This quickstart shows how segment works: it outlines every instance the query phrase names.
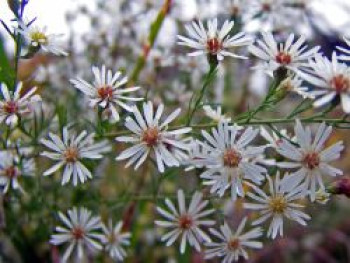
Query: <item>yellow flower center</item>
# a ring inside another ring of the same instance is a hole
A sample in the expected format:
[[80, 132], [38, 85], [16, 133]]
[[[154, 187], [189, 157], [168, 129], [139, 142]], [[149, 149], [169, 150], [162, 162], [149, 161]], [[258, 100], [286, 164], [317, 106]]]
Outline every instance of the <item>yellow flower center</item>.
[[35, 31], [30, 34], [30, 37], [33, 43], [34, 42], [41, 44], [46, 45], [48, 44], [48, 38], [44, 33], [39, 31]]
[[274, 212], [273, 213], [281, 214], [284, 213], [284, 212], [287, 207], [287, 203], [284, 197], [282, 196], [276, 196], [272, 198], [271, 198], [269, 202], [270, 209]]

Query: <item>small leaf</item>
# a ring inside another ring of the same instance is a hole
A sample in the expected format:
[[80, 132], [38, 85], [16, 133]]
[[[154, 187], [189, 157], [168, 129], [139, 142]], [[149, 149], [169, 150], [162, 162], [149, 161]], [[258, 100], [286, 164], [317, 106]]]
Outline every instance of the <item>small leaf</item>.
[[15, 77], [15, 74], [13, 68], [11, 67], [6, 54], [4, 47], [3, 40], [0, 35], [0, 82], [2, 82], [6, 84], [9, 88], [10, 89], [12, 89]]

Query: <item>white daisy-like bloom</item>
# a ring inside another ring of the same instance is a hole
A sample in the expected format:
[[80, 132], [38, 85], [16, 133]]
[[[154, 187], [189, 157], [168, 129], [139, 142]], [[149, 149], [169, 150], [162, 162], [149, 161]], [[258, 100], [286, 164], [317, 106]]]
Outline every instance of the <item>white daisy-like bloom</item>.
[[186, 152], [189, 148], [189, 144], [178, 138], [190, 132], [192, 128], [184, 128], [168, 131], [168, 125], [179, 115], [181, 110], [179, 108], [173, 112], [161, 123], [161, 119], [164, 109], [164, 105], [160, 104], [155, 112], [153, 104], [151, 101], [143, 104], [143, 115], [135, 105], [133, 111], [134, 118], [127, 116], [124, 126], [134, 134], [127, 136], [116, 137], [117, 142], [126, 142], [136, 144], [125, 150], [117, 156], [116, 160], [122, 160], [129, 159], [125, 167], [135, 164], [135, 169], [137, 169], [146, 159], [150, 154], [155, 157], [158, 170], [162, 173], [164, 172], [165, 166], [172, 167], [180, 165], [180, 161], [177, 157], [179, 153], [175, 154], [175, 151], [182, 151]]
[[19, 179], [24, 176], [33, 176], [35, 172], [35, 164], [34, 159], [21, 158], [17, 155], [11, 152], [6, 151], [2, 151], [0, 154], [0, 185], [3, 193], [7, 193], [10, 188], [21, 191], [23, 193], [25, 193], [19, 182]]
[[214, 127], [210, 135], [207, 131], [202, 131], [202, 136], [206, 139], [202, 146], [206, 149], [203, 154], [197, 157], [197, 163], [202, 165], [206, 169], [200, 176], [204, 181], [204, 185], [211, 185], [211, 193], [216, 193], [222, 197], [227, 189], [231, 188], [231, 199], [236, 200], [238, 196], [243, 197], [245, 196], [243, 185], [247, 180], [259, 185], [264, 180], [267, 170], [253, 160], [263, 154], [266, 146], [249, 146], [260, 132], [250, 127], [243, 131], [237, 125], [231, 126], [226, 122], [221, 122], [216, 129]]
[[318, 51], [320, 47], [318, 46], [306, 51], [307, 47], [305, 44], [305, 37], [302, 36], [294, 42], [295, 38], [294, 34], [290, 34], [287, 40], [283, 43], [277, 43], [277, 42], [271, 32], [262, 32], [262, 40], [257, 40], [257, 44], [249, 46], [249, 51], [254, 55], [264, 61], [264, 65], [255, 67], [263, 70], [270, 75], [273, 75], [273, 72], [281, 68], [285, 68], [294, 72], [301, 68], [310, 66], [309, 65], [308, 61], [315, 56]]
[[283, 236], [283, 218], [285, 217], [302, 225], [306, 226], [306, 220], [310, 220], [310, 216], [299, 210], [305, 207], [297, 202], [300, 201], [305, 197], [305, 188], [297, 182], [290, 179], [288, 173], [281, 181], [280, 178], [279, 172], [277, 172], [274, 183], [269, 175], [266, 176], [268, 182], [269, 190], [268, 194], [254, 185], [251, 185], [252, 189], [255, 193], [248, 192], [247, 196], [258, 203], [244, 203], [244, 207], [248, 209], [260, 211], [260, 218], [253, 221], [252, 225], [259, 225], [271, 218], [271, 222], [266, 235], [274, 240], [278, 235]]
[[114, 74], [111, 70], [107, 70], [104, 64], [100, 70], [98, 67], [92, 67], [92, 71], [94, 75], [94, 80], [91, 84], [80, 78], [70, 80], [73, 86], [88, 96], [90, 105], [92, 107], [98, 106], [103, 109], [103, 117], [110, 119], [112, 123], [119, 121], [120, 117], [118, 111], [119, 106], [130, 113], [132, 111], [132, 107], [126, 104], [125, 102], [134, 102], [143, 100], [143, 98], [129, 97], [125, 95], [136, 91], [140, 89], [140, 87], [131, 87], [125, 88], [124, 85], [128, 82], [128, 78], [123, 76], [121, 72], [119, 71]]
[[338, 46], [337, 49], [341, 52], [343, 53], [337, 57], [341, 60], [346, 61], [350, 61], [350, 38], [346, 38], [345, 35], [343, 38], [348, 47], [349, 48], [346, 48]]
[[67, 216], [60, 212], [58, 212], [58, 216], [60, 220], [64, 225], [55, 227], [56, 233], [51, 236], [50, 243], [54, 245], [61, 245], [66, 243], [69, 244], [63, 255], [62, 260], [63, 262], [67, 262], [71, 255], [74, 249], [76, 252], [76, 256], [77, 262], [82, 262], [84, 258], [85, 250], [90, 250], [88, 251], [94, 252], [102, 249], [102, 242], [104, 238], [102, 231], [102, 224], [99, 216], [93, 216], [91, 211], [83, 207], [79, 208], [75, 207], [67, 212]]
[[190, 145], [187, 156], [188, 156], [188, 158], [183, 160], [182, 165], [187, 166], [185, 170], [186, 171], [190, 171], [197, 168], [203, 168], [203, 163], [199, 162], [199, 160], [203, 160], [204, 156], [205, 156], [209, 153], [208, 150], [200, 140], [195, 139], [191, 138]]
[[207, 116], [216, 122], [231, 122], [231, 118], [227, 117], [222, 113], [222, 109], [221, 106], [217, 106], [216, 110], [214, 109], [209, 105], [206, 105], [202, 107], [206, 116]]
[[[283, 138], [286, 139], [290, 140], [295, 141], [295, 138], [291, 138], [288, 133], [286, 129], [283, 129], [279, 131], [280, 135], [273, 131], [270, 134], [262, 125], [260, 128], [260, 135], [269, 143], [265, 146], [273, 148], [278, 148], [281, 143], [283, 142]], [[283, 137], [279, 136], [282, 135]]]
[[50, 152], [46, 151], [42, 152], [41, 155], [53, 160], [57, 161], [57, 163], [44, 172], [44, 176], [50, 175], [54, 173], [63, 166], [64, 170], [62, 180], [62, 185], [66, 184], [72, 180], [75, 187], [79, 183], [84, 183], [88, 178], [92, 179], [92, 174], [85, 166], [82, 162], [85, 159], [95, 160], [102, 159], [104, 153], [108, 153], [111, 149], [111, 147], [107, 141], [102, 141], [94, 144], [94, 133], [88, 134], [87, 131], [83, 131], [78, 135], [68, 130], [68, 127], [63, 127], [62, 139], [57, 135], [49, 132], [49, 140], [45, 139], [41, 139], [41, 143], [51, 150]]
[[317, 188], [325, 189], [323, 181], [323, 176], [328, 176], [335, 177], [344, 173], [340, 170], [328, 164], [340, 158], [340, 154], [344, 148], [343, 141], [340, 141], [325, 149], [325, 143], [330, 136], [333, 128], [323, 123], [319, 126], [313, 140], [312, 137], [312, 133], [310, 127], [304, 128], [299, 120], [296, 121], [295, 130], [296, 140], [297, 146], [284, 139], [282, 143], [280, 143], [278, 148], [276, 148], [277, 152], [284, 156], [288, 161], [278, 163], [279, 167], [291, 169], [298, 169], [289, 176], [298, 181], [303, 181], [312, 201], [315, 200]]
[[210, 229], [210, 233], [214, 236], [220, 240], [217, 242], [211, 242], [206, 244], [207, 248], [205, 255], [205, 259], [210, 259], [216, 257], [221, 257], [223, 263], [229, 263], [238, 261], [241, 256], [246, 260], [248, 259], [248, 254], [246, 249], [259, 249], [263, 247], [263, 243], [255, 240], [263, 235], [262, 228], [258, 227], [252, 229], [247, 232], [243, 232], [247, 221], [247, 217], [245, 217], [240, 223], [236, 231], [234, 233], [226, 222], [220, 228], [220, 232], [215, 229]]
[[42, 100], [41, 99], [40, 95], [35, 94], [36, 90], [36, 87], [30, 89], [24, 94], [22, 94], [22, 86], [23, 88], [22, 82], [18, 83], [14, 92], [10, 92], [6, 84], [2, 83], [1, 87], [1, 91], [2, 99], [0, 99], [0, 123], [4, 123], [9, 126], [14, 127], [18, 122], [18, 120], [26, 116], [32, 112], [34, 104]]
[[317, 55], [314, 60], [310, 60], [309, 64], [312, 70], [312, 74], [299, 71], [298, 74], [299, 76], [315, 86], [321, 90], [317, 90], [316, 96], [320, 96], [314, 101], [314, 107], [320, 107], [326, 105], [330, 103], [338, 97], [339, 97], [341, 102], [342, 108], [345, 113], [350, 113], [350, 68], [344, 63], [339, 62], [336, 54], [334, 51], [331, 62], [328, 58], [318, 55]]
[[160, 207], [157, 207], [157, 210], [167, 221], [154, 221], [158, 226], [171, 229], [170, 231], [163, 235], [161, 241], [166, 242], [166, 246], [171, 246], [177, 239], [181, 239], [180, 250], [182, 254], [185, 252], [187, 242], [198, 251], [202, 250], [200, 245], [203, 241], [207, 242], [211, 242], [210, 237], [200, 228], [215, 225], [215, 220], [210, 220], [203, 218], [213, 213], [215, 209], [204, 209], [208, 205], [208, 201], [202, 199], [203, 195], [199, 192], [195, 192], [187, 210], [186, 205], [184, 192], [181, 188], [177, 193], [178, 201], [178, 210], [172, 201], [166, 198], [165, 203], [169, 211], [167, 211]]
[[207, 29], [206, 29], [201, 21], [198, 21], [198, 23], [194, 22], [190, 25], [186, 25], [185, 27], [190, 37], [186, 37], [178, 35], [179, 41], [179, 45], [186, 46], [190, 47], [197, 50], [188, 54], [190, 56], [208, 55], [216, 57], [218, 61], [223, 60], [225, 56], [228, 56], [236, 58], [245, 59], [246, 57], [238, 55], [229, 50], [236, 47], [247, 46], [252, 43], [252, 39], [241, 32], [233, 36], [228, 35], [232, 29], [234, 25], [234, 21], [230, 21], [226, 20], [223, 25], [221, 29], [218, 29], [218, 19], [208, 20]]
[[60, 55], [67, 56], [68, 54], [62, 47], [59, 39], [63, 36], [60, 34], [52, 34], [48, 33], [48, 27], [40, 27], [32, 24], [28, 26], [26, 22], [21, 22], [16, 30], [25, 38], [25, 40], [29, 42], [32, 47], [41, 49], [47, 53], [51, 53], [55, 55]]
[[130, 245], [130, 241], [131, 233], [129, 232], [124, 232], [123, 234], [122, 229], [123, 223], [122, 221], [118, 222], [114, 227], [112, 221], [110, 220], [108, 224], [108, 227], [104, 225], [103, 224], [104, 237], [104, 241], [105, 249], [109, 254], [112, 259], [119, 261], [123, 261], [127, 254], [124, 248], [124, 246], [126, 246]]

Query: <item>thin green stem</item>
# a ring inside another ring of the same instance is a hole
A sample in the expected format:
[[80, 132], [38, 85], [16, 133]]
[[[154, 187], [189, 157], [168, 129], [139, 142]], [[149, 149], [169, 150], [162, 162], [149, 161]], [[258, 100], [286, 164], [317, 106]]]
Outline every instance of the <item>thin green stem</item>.
[[[322, 118], [311, 116], [312, 117], [300, 118], [299, 120], [304, 123], [320, 123], [324, 122], [328, 125], [332, 126], [336, 126], [343, 129], [350, 129], [350, 120], [347, 120], [347, 118], [339, 118], [335, 119], [329, 118]], [[283, 124], [294, 123], [295, 121], [294, 119], [276, 118], [275, 119], [261, 120], [248, 120], [250, 119], [242, 120], [238, 120], [232, 123], [243, 126], [248, 125], [262, 125]], [[195, 130], [207, 129], [208, 128], [216, 127], [219, 124], [215, 123], [204, 124], [182, 125], [169, 127], [169, 130], [174, 130], [183, 128], [190, 127]], [[131, 131], [122, 131], [118, 132], [114, 132], [106, 134], [102, 137], [108, 138], [112, 138], [131, 134]], [[338, 126], [340, 125], [349, 125], [347, 126]]]
[[198, 109], [202, 101], [205, 94], [206, 90], [210, 85], [214, 79], [216, 75], [217, 69], [216, 71], [217, 67], [215, 64], [211, 64], [210, 67], [210, 69], [208, 73], [205, 77], [204, 82], [202, 88], [199, 93], [198, 96], [195, 101], [193, 107], [191, 107], [192, 105], [191, 106], [194, 96], [194, 94], [192, 97], [189, 106], [188, 114], [187, 125], [188, 126], [190, 125], [194, 115]]
[[146, 63], [149, 53], [153, 46], [162, 26], [166, 16], [169, 12], [172, 1], [173, 0], [165, 0], [165, 1], [155, 20], [151, 25], [150, 32], [148, 38], [147, 43], [144, 45], [142, 54], [138, 58], [130, 78], [130, 82], [133, 83], [137, 82], [138, 79], [140, 74]]

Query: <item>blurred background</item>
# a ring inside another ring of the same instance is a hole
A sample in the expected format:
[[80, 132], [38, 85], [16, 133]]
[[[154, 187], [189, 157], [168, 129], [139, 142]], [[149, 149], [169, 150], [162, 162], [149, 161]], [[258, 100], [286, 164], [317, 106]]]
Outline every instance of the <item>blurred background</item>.
[[[48, 240], [57, 221], [56, 213], [58, 209], [63, 211], [75, 205], [84, 206], [101, 214], [102, 218], [111, 217], [115, 220], [123, 219], [126, 227], [133, 235], [126, 262], [188, 262], [199, 263], [204, 262], [203, 255], [188, 249], [185, 255], [180, 255], [176, 246], [166, 248], [160, 241], [161, 231], [156, 229], [153, 222], [157, 216], [154, 207], [163, 204], [162, 196], [174, 195], [177, 188], [182, 187], [192, 192], [202, 186], [197, 172], [185, 172], [181, 169], [172, 169], [161, 178], [149, 164], [136, 173], [113, 160], [122, 147], [117, 145], [113, 154], [99, 165], [91, 164], [97, 179], [79, 187], [60, 187], [59, 178], [44, 178], [40, 184], [41, 190], [38, 195], [18, 196], [3, 196], [1, 209], [0, 262], [57, 262], [60, 248], [50, 246]], [[100, 66], [104, 64], [115, 71], [120, 70], [131, 76], [136, 62], [146, 47], [150, 27], [165, 1], [158, 0], [30, 0], [24, 15], [29, 19], [37, 18], [36, 25], [47, 26], [50, 33], [62, 34], [62, 46], [69, 52], [69, 57], [56, 57], [39, 53], [28, 59], [21, 60], [19, 74], [26, 87], [37, 86], [45, 101], [43, 105], [46, 116], [53, 116], [52, 112], [63, 107], [67, 113], [66, 122], [77, 122], [77, 126], [93, 128], [97, 118], [94, 110], [88, 108], [84, 96], [71, 86], [69, 79], [79, 76], [87, 80], [92, 80], [91, 65]], [[135, 81], [137, 85], [143, 87], [142, 94], [156, 103], [166, 103], [168, 110], [178, 107], [186, 108], [193, 92], [200, 88], [202, 79], [208, 68], [206, 58], [190, 58], [185, 55], [187, 50], [176, 45], [176, 34], [184, 34], [184, 25], [194, 20], [205, 20], [218, 17], [221, 22], [228, 18], [236, 21], [234, 31], [244, 31], [257, 38], [260, 31], [272, 31], [282, 40], [291, 32], [305, 35], [310, 46], [321, 45], [323, 54], [330, 56], [337, 46], [346, 46], [343, 42], [343, 36], [350, 36], [350, 0], [290, 0], [276, 10], [274, 0], [257, 1], [253, 0], [174, 0], [154, 46], [148, 54], [146, 64]], [[279, 263], [284, 262], [350, 263], [350, 211], [349, 200], [345, 197], [334, 197], [325, 205], [318, 204], [308, 208], [313, 220], [305, 229], [290, 223], [285, 236], [274, 241], [264, 240], [265, 248], [251, 255], [249, 262]], [[271, 80], [262, 72], [254, 72], [249, 68], [258, 62], [252, 58], [246, 61], [226, 60], [220, 65], [218, 77], [208, 96], [208, 105], [221, 105], [227, 116], [233, 117], [260, 101]], [[226, 218], [234, 227], [245, 214], [240, 202], [232, 203], [229, 198], [223, 199], [214, 198], [211, 203], [222, 212], [217, 214], [218, 219]], [[269, 112], [268, 116], [279, 117], [289, 112], [301, 98], [291, 96], [277, 111]], [[8, 25], [15, 25], [13, 14], [6, 0], [0, 0], [0, 18]], [[0, 36], [10, 62], [13, 61], [14, 43], [5, 30], [1, 27]], [[343, 139], [349, 148], [350, 139], [348, 130], [338, 130], [328, 143]], [[347, 176], [350, 171], [349, 153], [347, 150], [337, 166], [342, 168]], [[38, 158], [38, 175], [50, 164]], [[89, 262], [111, 262], [105, 254]], [[30, 182], [22, 182], [30, 189], [36, 190], [37, 185]], [[111, 131], [122, 129], [122, 122], [116, 126], [106, 127]], [[198, 121], [208, 121], [207, 117], [202, 113]], [[58, 127], [53, 123], [49, 128], [54, 131]], [[40, 136], [45, 137], [47, 126]], [[208, 193], [208, 189], [203, 186], [203, 192]], [[342, 113], [335, 112], [334, 117]]]

